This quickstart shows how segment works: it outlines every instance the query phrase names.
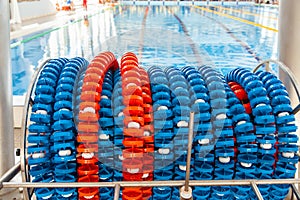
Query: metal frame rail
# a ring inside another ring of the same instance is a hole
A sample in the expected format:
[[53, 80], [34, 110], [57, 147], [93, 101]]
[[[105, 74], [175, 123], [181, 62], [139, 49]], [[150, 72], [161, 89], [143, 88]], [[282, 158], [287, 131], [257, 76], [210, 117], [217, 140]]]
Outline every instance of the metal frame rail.
[[[190, 180], [188, 175], [185, 180], [171, 181], [126, 181], [104, 182], [85, 182], [61, 183], [57, 182], [47, 183], [38, 183], [30, 182], [30, 178], [28, 171], [26, 149], [27, 128], [28, 114], [29, 109], [32, 102], [32, 93], [34, 89], [37, 78], [44, 66], [49, 61], [47, 60], [39, 67], [38, 67], [32, 79], [27, 95], [24, 111], [23, 126], [22, 125], [23, 133], [23, 137], [21, 153], [21, 161], [5, 173], [0, 179], [0, 190], [3, 188], [24, 188], [24, 198], [27, 200], [31, 199], [32, 191], [35, 188], [68, 188], [72, 187], [76, 188], [83, 187], [109, 187], [114, 188], [114, 199], [119, 200], [119, 192], [121, 187], [153, 187], [157, 186], [182, 187], [185, 189], [190, 186], [236, 186], [238, 185], [251, 186], [256, 195], [259, 200], [264, 200], [259, 190], [258, 185], [271, 184], [291, 184], [291, 190], [293, 194], [293, 198], [295, 197], [300, 200], [300, 193], [296, 185], [296, 184], [300, 184], [300, 179], [258, 179], [236, 180]], [[300, 103], [300, 98], [298, 89], [300, 88], [295, 77], [286, 65], [276, 60], [266, 60], [258, 65], [253, 71], [255, 72], [265, 64], [266, 70], [270, 71], [269, 65], [271, 62], [277, 64], [279, 68], [285, 72], [290, 78], [297, 95]], [[11, 179], [16, 176], [21, 169], [22, 179], [23, 177], [23, 182], [10, 182]], [[189, 143], [188, 148], [192, 147], [191, 146], [193, 132], [193, 128], [189, 126]], [[300, 109], [300, 104], [298, 104], [294, 110], [295, 115]], [[190, 166], [190, 155], [187, 158], [187, 166]], [[190, 115], [190, 121], [194, 119], [193, 112]]]
[[266, 71], [268, 71], [272, 72], [272, 70], [270, 67], [270, 63], [272, 63], [277, 64], [280, 69], [287, 74], [290, 79], [295, 91], [298, 98], [298, 104], [293, 110], [293, 114], [296, 114], [300, 109], [300, 94], [299, 90], [300, 88], [296, 78], [292, 71], [284, 64], [281, 62], [276, 60], [270, 59], [265, 61], [264, 61], [259, 64], [257, 64], [259, 65], [252, 70], [255, 72], [264, 65], [265, 65]]

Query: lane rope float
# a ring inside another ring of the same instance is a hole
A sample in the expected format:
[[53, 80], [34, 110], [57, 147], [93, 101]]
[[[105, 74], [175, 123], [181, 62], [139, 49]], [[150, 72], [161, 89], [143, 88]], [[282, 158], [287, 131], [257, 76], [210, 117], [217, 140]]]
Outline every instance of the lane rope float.
[[[239, 89], [248, 96], [249, 104], [246, 106], [250, 105], [251, 109], [248, 109], [252, 118], [255, 129], [256, 140], [257, 148], [257, 156], [251, 156], [254, 158], [248, 160], [249, 165], [245, 166], [251, 171], [246, 171], [245, 176], [249, 178], [260, 178], [267, 179], [272, 178], [274, 170], [275, 157], [274, 156], [276, 152], [275, 145], [276, 140], [275, 135], [276, 133], [275, 120], [270, 102], [270, 100], [267, 95], [267, 92], [263, 85], [258, 76], [245, 69], [237, 68], [229, 73], [227, 76], [227, 81], [233, 81], [237, 83], [243, 88]], [[270, 185], [259, 186], [263, 197], [267, 197], [270, 190]], [[250, 196], [252, 198], [256, 197], [254, 193], [251, 189]], [[253, 174], [253, 176], [249, 176], [249, 174]]]
[[[154, 151], [155, 149], [154, 158], [155, 158], [154, 163], [155, 168], [154, 171], [154, 180], [173, 180], [174, 160], [174, 149], [173, 138], [174, 136], [172, 128], [173, 128], [173, 117], [172, 106], [170, 96], [169, 82], [165, 74], [161, 68], [157, 67], [151, 67], [148, 72], [150, 78], [152, 97], [153, 102], [154, 132]], [[153, 199], [171, 199], [172, 195], [172, 187], [153, 187]]]
[[[195, 118], [194, 127], [195, 134], [193, 143], [194, 155], [194, 167], [193, 180], [213, 180], [213, 172], [214, 168], [213, 164], [214, 160], [214, 155], [210, 152], [213, 148], [213, 138], [211, 120], [210, 122], [211, 117], [208, 90], [205, 82], [199, 72], [195, 68], [191, 67], [181, 68], [190, 86], [191, 102], [191, 110], [195, 112]], [[194, 187], [193, 191], [193, 195], [195, 199], [203, 199], [208, 198], [211, 194], [211, 189], [210, 185], [205, 187]]]
[[[113, 54], [109, 52], [105, 52], [100, 54], [93, 59], [88, 66], [83, 78], [83, 83], [80, 96], [81, 103], [80, 104], [81, 110], [80, 108], [78, 119], [79, 117], [79, 122], [77, 128], [78, 133], [77, 138], [77, 142], [78, 144], [77, 149], [78, 157], [77, 155], [78, 171], [78, 182], [98, 182], [99, 180], [98, 165], [98, 155], [99, 151], [98, 138], [98, 134], [100, 130], [100, 122], [97, 120], [101, 120], [99, 114], [98, 114], [100, 110], [98, 106], [102, 98], [100, 94], [103, 90], [105, 88], [105, 84], [103, 84], [105, 75], [109, 69], [114, 69], [118, 68], [118, 64]], [[84, 187], [78, 189], [79, 199], [99, 199], [99, 188], [92, 188]], [[85, 117], [86, 115], [90, 115], [89, 117]], [[88, 87], [92, 85], [94, 87]]]

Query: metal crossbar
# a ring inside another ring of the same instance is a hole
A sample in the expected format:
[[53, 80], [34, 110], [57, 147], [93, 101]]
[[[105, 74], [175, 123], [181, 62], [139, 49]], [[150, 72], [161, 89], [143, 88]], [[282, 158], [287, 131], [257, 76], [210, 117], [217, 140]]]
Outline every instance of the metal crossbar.
[[[185, 180], [179, 180], [177, 181], [127, 181], [105, 182], [85, 182], [61, 183], [57, 182], [47, 183], [20, 182], [4, 182], [0, 183], [1, 187], [0, 189], [5, 188], [68, 188], [73, 187], [71, 188], [90, 187], [96, 187], [100, 188], [107, 187], [114, 188], [115, 190], [114, 195], [114, 199], [119, 199], [119, 192], [121, 187], [162, 187], [166, 186], [170, 187], [181, 187], [185, 185]], [[275, 184], [291, 184], [293, 193], [297, 199], [300, 199], [300, 195], [299, 191], [295, 185], [300, 183], [300, 179], [258, 179], [260, 180], [252, 179], [245, 180], [189, 180], [189, 186], [242, 186], [240, 185], [247, 186], [251, 186], [256, 195], [259, 200], [264, 200], [259, 190], [258, 185]]]

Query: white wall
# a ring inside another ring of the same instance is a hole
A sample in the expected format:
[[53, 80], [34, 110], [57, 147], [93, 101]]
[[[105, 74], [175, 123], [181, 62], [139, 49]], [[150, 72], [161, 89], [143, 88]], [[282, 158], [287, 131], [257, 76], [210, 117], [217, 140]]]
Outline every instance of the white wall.
[[28, 1], [20, 2], [18, 3], [20, 14], [21, 20], [33, 19], [34, 18], [55, 14], [56, 12], [54, 1], [50, 0], [40, 0], [36, 1]]

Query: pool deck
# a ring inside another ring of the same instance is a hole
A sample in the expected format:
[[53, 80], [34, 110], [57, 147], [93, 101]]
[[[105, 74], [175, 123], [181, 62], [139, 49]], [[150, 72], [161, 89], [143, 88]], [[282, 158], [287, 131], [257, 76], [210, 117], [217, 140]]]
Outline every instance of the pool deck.
[[[84, 11], [82, 5], [75, 5], [75, 11], [59, 11], [55, 14], [32, 19], [24, 21], [20, 24], [15, 24], [11, 23], [10, 26], [11, 31], [10, 32], [10, 40], [17, 38], [30, 34], [40, 31], [42, 31], [50, 28], [54, 28], [58, 26], [62, 23], [64, 23], [85, 12], [91, 12], [95, 9], [89, 9], [90, 8], [95, 8], [95, 5], [88, 3], [88, 11]], [[26, 95], [22, 96], [13, 96], [13, 105], [14, 127], [14, 139], [15, 149], [21, 148], [21, 131], [23, 115], [23, 109], [25, 101]], [[105, 5], [97, 4], [100, 9], [105, 7]]]

